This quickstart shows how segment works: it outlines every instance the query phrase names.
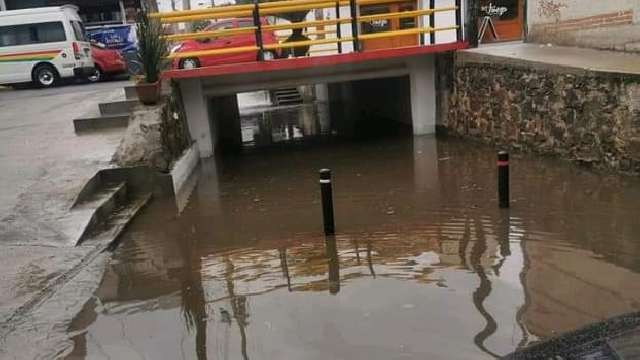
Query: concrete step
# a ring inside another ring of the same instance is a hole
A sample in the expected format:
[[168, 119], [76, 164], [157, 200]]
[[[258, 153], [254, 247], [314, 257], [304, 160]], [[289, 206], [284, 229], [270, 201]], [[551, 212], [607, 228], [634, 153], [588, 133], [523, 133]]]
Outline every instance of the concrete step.
[[127, 100], [119, 101], [104, 103], [99, 103], [99, 110], [101, 115], [116, 115], [120, 114], [129, 113], [139, 104], [139, 100], [133, 99], [135, 100]]
[[274, 90], [275, 104], [279, 106], [282, 105], [292, 105], [299, 104], [303, 103], [303, 99], [297, 88], [284, 88], [280, 89]]
[[89, 234], [95, 231], [98, 226], [106, 220], [113, 211], [127, 202], [128, 197], [127, 190], [127, 186], [125, 182], [114, 183], [100, 184], [91, 194], [86, 194], [84, 198], [74, 204], [70, 211], [72, 217], [78, 219], [78, 214], [89, 214], [88, 220], [85, 224], [76, 242], [76, 245], [82, 243]]
[[278, 95], [293, 94], [299, 95], [299, 91], [296, 89], [286, 89], [284, 90], [276, 90], [276, 92], [274, 92]]
[[277, 101], [279, 105], [283, 104], [284, 103], [302, 103], [303, 101], [303, 99], [299, 97], [290, 97], [286, 98], [278, 98]]
[[295, 105], [302, 104], [302, 100], [282, 100], [284, 101], [279, 101], [278, 104], [280, 106]]
[[286, 94], [277, 94], [276, 96], [281, 99], [292, 98], [296, 98], [300, 99], [303, 97], [298, 93], [288, 93]]
[[118, 114], [104, 115], [99, 116], [74, 119], [74, 128], [76, 133], [109, 128], [127, 127], [129, 122], [129, 113], [122, 113]]
[[138, 97], [135, 86], [131, 85], [133, 86], [126, 86], [124, 89], [125, 95], [125, 99], [128, 100], [138, 100]]
[[125, 203], [113, 209], [103, 222], [92, 228], [78, 245], [91, 247], [100, 246], [114, 249], [118, 239], [127, 226], [135, 217], [139, 213], [143, 207], [147, 205], [151, 199], [152, 193], [145, 193], [138, 196], [131, 198]]

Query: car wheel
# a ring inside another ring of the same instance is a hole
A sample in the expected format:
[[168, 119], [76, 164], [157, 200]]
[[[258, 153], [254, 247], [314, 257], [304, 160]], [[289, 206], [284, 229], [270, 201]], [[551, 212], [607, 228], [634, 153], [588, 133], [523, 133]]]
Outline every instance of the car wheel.
[[93, 74], [88, 77], [87, 76], [87, 80], [93, 83], [95, 83], [100, 81], [103, 79], [103, 75], [101, 70], [97, 67], [94, 70]]
[[58, 80], [58, 76], [56, 70], [51, 66], [46, 64], [42, 64], [35, 69], [33, 73], [33, 79], [36, 84], [37, 85], [44, 88], [54, 86]]
[[276, 57], [274, 53], [275, 52], [267, 51], [263, 53], [263, 56], [264, 60], [272, 60], [276, 58]]
[[197, 58], [185, 58], [187, 59], [183, 59], [180, 63], [180, 69], [195, 69], [200, 67], [200, 64]]

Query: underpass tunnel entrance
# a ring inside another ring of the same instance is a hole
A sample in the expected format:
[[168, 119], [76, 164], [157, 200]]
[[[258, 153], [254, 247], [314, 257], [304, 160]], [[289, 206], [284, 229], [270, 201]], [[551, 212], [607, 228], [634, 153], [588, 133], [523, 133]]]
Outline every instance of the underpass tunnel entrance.
[[323, 84], [315, 84], [281, 88], [207, 98], [208, 110], [215, 152], [223, 154], [269, 147], [282, 147], [308, 145], [314, 143], [361, 141], [394, 136], [408, 136], [412, 134], [412, 119], [410, 81], [410, 76], [394, 77]]

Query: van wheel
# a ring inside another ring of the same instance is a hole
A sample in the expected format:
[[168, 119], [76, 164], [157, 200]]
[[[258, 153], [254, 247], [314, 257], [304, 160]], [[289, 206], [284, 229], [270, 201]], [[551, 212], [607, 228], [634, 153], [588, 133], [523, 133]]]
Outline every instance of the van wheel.
[[195, 69], [200, 67], [199, 59], [195, 58], [187, 58], [180, 61], [180, 69]]
[[99, 67], [95, 67], [94, 71], [91, 75], [87, 77], [87, 80], [92, 83], [96, 83], [102, 80], [103, 80], [103, 74]]
[[55, 69], [51, 65], [43, 64], [35, 68], [33, 75], [33, 81], [39, 86], [44, 88], [54, 86], [58, 81], [58, 75]]

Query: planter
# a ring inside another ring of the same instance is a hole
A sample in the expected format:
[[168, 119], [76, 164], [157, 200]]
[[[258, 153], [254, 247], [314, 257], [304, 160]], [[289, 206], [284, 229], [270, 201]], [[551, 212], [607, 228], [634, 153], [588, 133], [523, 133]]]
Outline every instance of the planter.
[[158, 103], [161, 94], [161, 90], [160, 81], [153, 83], [147, 83], [141, 82], [136, 84], [135, 86], [139, 101], [145, 105], [154, 105]]

